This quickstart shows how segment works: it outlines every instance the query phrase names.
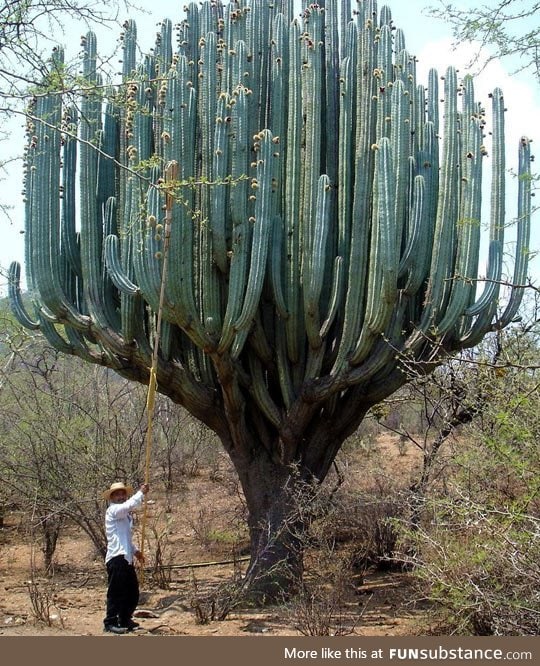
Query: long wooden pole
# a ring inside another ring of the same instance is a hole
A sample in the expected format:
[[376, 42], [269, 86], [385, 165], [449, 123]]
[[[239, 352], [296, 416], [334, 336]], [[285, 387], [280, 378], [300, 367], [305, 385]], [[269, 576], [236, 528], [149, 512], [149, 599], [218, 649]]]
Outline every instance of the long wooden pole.
[[[159, 346], [160, 340], [168, 261], [168, 256], [174, 199], [174, 191], [178, 177], [178, 165], [177, 161], [170, 161], [165, 168], [165, 215], [163, 257], [159, 302], [150, 373], [146, 405], [147, 417], [147, 426], [144, 483], [149, 484], [151, 461], [151, 454], [153, 439], [153, 424], [155, 408], [155, 399], [157, 387], [157, 373]], [[141, 529], [141, 546], [140, 551], [144, 558], [144, 553], [146, 534], [147, 510], [147, 499], [144, 495], [143, 514]], [[140, 572], [141, 582], [144, 582], [144, 567], [141, 567]]]

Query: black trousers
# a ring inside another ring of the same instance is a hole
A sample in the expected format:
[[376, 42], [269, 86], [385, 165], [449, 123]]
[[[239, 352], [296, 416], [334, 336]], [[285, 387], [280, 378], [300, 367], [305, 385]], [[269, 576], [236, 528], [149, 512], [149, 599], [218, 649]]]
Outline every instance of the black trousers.
[[135, 567], [127, 561], [123, 555], [119, 555], [108, 561], [106, 565], [108, 575], [107, 608], [104, 624], [105, 628], [112, 626], [118, 626], [127, 627], [130, 620], [139, 600], [139, 587]]

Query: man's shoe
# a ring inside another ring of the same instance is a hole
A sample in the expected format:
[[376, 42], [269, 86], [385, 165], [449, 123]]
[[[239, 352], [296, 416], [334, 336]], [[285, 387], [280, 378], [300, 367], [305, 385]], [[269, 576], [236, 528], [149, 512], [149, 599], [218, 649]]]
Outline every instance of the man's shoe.
[[140, 625], [140, 624], [130, 619], [127, 623], [127, 627], [129, 630], [133, 630], [139, 627]]
[[112, 625], [114, 626], [109, 626], [104, 628], [105, 633], [106, 632], [110, 632], [118, 635], [127, 634], [130, 630], [126, 627], [116, 626]]

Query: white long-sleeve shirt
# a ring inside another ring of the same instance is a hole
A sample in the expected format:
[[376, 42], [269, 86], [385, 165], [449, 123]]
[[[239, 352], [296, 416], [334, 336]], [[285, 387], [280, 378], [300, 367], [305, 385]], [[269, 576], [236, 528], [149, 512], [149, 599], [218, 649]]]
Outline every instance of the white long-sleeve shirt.
[[134, 554], [137, 549], [132, 542], [132, 525], [133, 521], [130, 512], [141, 505], [144, 497], [143, 492], [139, 490], [125, 502], [110, 504], [106, 511], [105, 520], [105, 526], [107, 542], [107, 549], [105, 562], [119, 555], [123, 555], [130, 564], [132, 564]]

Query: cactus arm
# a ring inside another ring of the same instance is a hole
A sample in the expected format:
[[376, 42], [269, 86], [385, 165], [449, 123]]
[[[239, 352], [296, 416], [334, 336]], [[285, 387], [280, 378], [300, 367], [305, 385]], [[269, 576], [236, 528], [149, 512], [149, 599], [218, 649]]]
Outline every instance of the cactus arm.
[[265, 379], [261, 362], [254, 354], [248, 354], [251, 377], [250, 392], [262, 412], [275, 428], [279, 428], [281, 421], [281, 415], [277, 406], [270, 395]]
[[67, 125], [64, 141], [62, 178], [63, 196], [61, 215], [61, 245], [71, 268], [77, 275], [81, 275], [80, 247], [76, 230], [76, 180], [77, 158], [77, 142], [76, 138], [78, 117], [76, 106], [71, 106], [67, 111], [64, 121]]
[[[364, 222], [369, 219], [371, 199], [370, 187], [373, 176], [373, 129], [375, 121], [375, 77], [373, 73], [375, 68], [374, 29], [371, 15], [365, 19], [365, 27], [362, 27], [358, 44], [359, 54], [357, 68], [361, 77], [358, 81], [357, 90], [357, 107], [359, 111], [357, 119], [356, 132], [355, 177], [352, 213], [350, 251], [347, 275], [347, 280], [342, 333], [338, 352], [332, 371], [333, 375], [345, 371], [348, 362], [347, 358], [358, 340], [364, 315], [363, 295], [365, 287], [367, 258], [369, 243], [369, 225]], [[364, 10], [367, 14], [370, 3], [365, 3]]]
[[518, 191], [518, 218], [514, 272], [512, 282], [512, 288], [509, 301], [503, 313], [497, 322], [497, 328], [502, 328], [506, 326], [513, 320], [520, 306], [527, 280], [527, 271], [530, 252], [531, 191], [532, 181], [530, 162], [531, 164], [530, 142], [527, 137], [522, 137], [519, 146]]
[[[156, 167], [152, 168], [151, 183], [143, 197], [138, 183], [134, 182], [132, 187], [131, 218], [129, 224], [137, 235], [140, 245], [133, 250], [133, 263], [135, 270], [135, 280], [145, 300], [154, 312], [159, 311], [163, 261], [164, 241], [166, 232], [163, 211], [163, 200], [160, 190], [159, 176], [160, 170]], [[163, 307], [163, 317], [168, 320], [172, 316], [171, 307], [171, 302], [166, 291]], [[146, 207], [146, 213], [141, 204], [144, 200]], [[156, 221], [153, 225], [149, 220]]]
[[381, 27], [386, 26], [390, 26], [392, 23], [392, 19], [391, 8], [387, 5], [382, 5], [380, 12], [380, 16], [379, 23]]
[[280, 318], [285, 320], [289, 317], [285, 301], [283, 285], [283, 270], [282, 266], [283, 262], [282, 258], [283, 252], [283, 224], [281, 216], [277, 215], [273, 217], [272, 232], [272, 240], [269, 252], [270, 268], [269, 272], [275, 306], [278, 314]]
[[[127, 163], [127, 147], [129, 139], [130, 130], [126, 123], [127, 118], [130, 114], [130, 104], [128, 92], [129, 82], [133, 80], [136, 74], [137, 32], [136, 23], [129, 18], [124, 25], [124, 29], [121, 35], [122, 47], [122, 84], [112, 100], [114, 110], [123, 131], [119, 131], [117, 139], [118, 145], [118, 160], [124, 167]], [[122, 169], [118, 179], [118, 220], [124, 220], [124, 213], [123, 206], [127, 199], [126, 191], [128, 176], [126, 171]]]
[[[115, 350], [124, 351], [123, 340], [119, 332], [112, 326], [105, 313], [102, 285], [102, 227], [101, 212], [98, 208], [97, 191], [98, 156], [95, 147], [99, 139], [99, 131], [101, 127], [101, 97], [95, 98], [93, 90], [85, 95], [81, 103], [81, 114], [80, 177], [81, 267], [84, 299], [95, 328], [104, 344]], [[86, 36], [84, 49], [83, 74], [90, 87], [96, 86], [99, 82], [96, 70], [96, 37], [90, 31]]]
[[[133, 278], [135, 271], [133, 253], [141, 253], [142, 246], [132, 238], [132, 231], [130, 227], [131, 212], [134, 198], [132, 190], [135, 186], [134, 177], [127, 180], [122, 179], [121, 183], [124, 194], [124, 203], [116, 212], [118, 219], [122, 214], [122, 224], [120, 228], [121, 239], [120, 260], [121, 275], [125, 276], [134, 285]], [[121, 325], [122, 335], [127, 344], [131, 343], [144, 327], [144, 318], [141, 298], [134, 299], [131, 295], [126, 294], [121, 291], [120, 296]]]
[[[302, 72], [303, 80], [302, 86], [305, 90], [302, 100], [305, 130], [305, 140], [303, 158], [309, 167], [303, 170], [301, 220], [300, 239], [302, 250], [302, 272], [304, 276], [311, 273], [310, 262], [313, 256], [313, 244], [318, 182], [321, 171], [321, 150], [322, 124], [320, 99], [323, 93], [323, 51], [322, 47], [323, 15], [323, 10], [316, 5], [311, 5], [306, 11], [308, 31], [305, 32], [303, 37], [306, 62]], [[309, 308], [304, 291], [304, 312]]]
[[476, 302], [468, 307], [464, 314], [469, 317], [475, 316], [480, 314], [494, 302], [496, 302], [500, 286], [500, 281], [502, 273], [503, 256], [502, 245], [499, 240], [492, 240], [489, 245], [488, 254], [488, 271], [487, 269], [488, 280], [482, 293]]
[[[207, 32], [201, 42], [199, 81], [200, 94], [198, 111], [201, 130], [201, 177], [203, 182], [213, 182], [215, 176], [213, 172], [214, 144], [218, 92], [217, 85], [217, 40], [215, 32]], [[214, 331], [221, 328], [221, 311], [219, 282], [214, 257], [213, 221], [211, 214], [211, 187], [203, 186], [200, 193], [200, 213], [199, 236], [201, 259], [199, 267], [202, 317], [207, 334], [212, 335]], [[216, 222], [218, 229], [218, 244], [223, 233], [224, 220]], [[224, 262], [223, 247], [221, 247], [219, 262]], [[212, 322], [210, 326], [205, 325]]]
[[409, 113], [410, 101], [410, 95], [406, 94], [405, 86], [401, 80], [396, 80], [391, 93], [391, 121], [390, 136], [394, 175], [388, 175], [394, 182], [394, 210], [393, 223], [397, 247], [401, 247], [403, 232], [407, 216], [407, 196], [409, 177], [409, 164], [408, 159], [411, 149], [410, 143], [411, 131], [411, 125]]
[[[279, 13], [274, 20], [271, 47], [271, 86], [269, 103], [271, 116], [268, 120], [276, 142], [276, 151], [287, 153], [286, 133], [289, 109], [287, 104], [289, 63], [288, 42], [288, 36], [283, 14]], [[276, 174], [276, 198], [279, 208], [283, 203], [283, 184], [286, 178], [286, 160], [280, 160], [278, 170]]]
[[[98, 208], [102, 209], [110, 197], [115, 197], [116, 193], [115, 188], [115, 166], [117, 135], [118, 131], [116, 115], [114, 106], [110, 98], [105, 105], [103, 124], [103, 128], [99, 133], [98, 172], [97, 176], [98, 184], [97, 198], [98, 200]], [[115, 233], [117, 229], [111, 229], [110, 233]]]
[[[274, 366], [274, 352], [273, 337], [274, 331], [265, 325], [265, 319], [264, 314], [259, 311], [254, 321], [248, 337], [249, 341], [250, 349], [253, 350], [266, 367], [269, 368]], [[266, 313], [273, 313], [272, 308], [269, 308]], [[269, 321], [273, 324], [273, 316]], [[273, 340], [271, 345], [269, 339]]]
[[[133, 240], [130, 233], [124, 235], [124, 242], [120, 251], [118, 239], [114, 248], [107, 243], [108, 236], [114, 237], [118, 227], [118, 212], [117, 199], [110, 196], [105, 205], [104, 214], [105, 219], [104, 230], [105, 241], [103, 249], [105, 265], [106, 270], [111, 264], [111, 259], [116, 259], [116, 266], [111, 268], [116, 271], [115, 277], [119, 279], [119, 285], [115, 285], [114, 278], [110, 269], [103, 271], [105, 284], [103, 288], [111, 291], [121, 285], [120, 294], [120, 325], [125, 344], [130, 345], [144, 327], [143, 322], [144, 318], [139, 288], [133, 283]], [[114, 295], [106, 300], [110, 304], [115, 302]], [[111, 321], [116, 313], [111, 313], [108, 317]], [[107, 253], [114, 253], [108, 258]]]
[[473, 291], [473, 285], [477, 277], [480, 240], [481, 191], [482, 129], [479, 122], [474, 96], [472, 77], [466, 75], [463, 85], [463, 101], [462, 142], [463, 146], [461, 160], [461, 197], [458, 222], [455, 273], [451, 288], [451, 293], [444, 317], [439, 323], [437, 328], [439, 335], [444, 335], [453, 329], [469, 304]]
[[266, 0], [252, 0], [247, 29], [250, 36], [250, 50], [254, 58], [252, 70], [253, 74], [253, 84], [252, 88], [254, 97], [259, 114], [253, 114], [252, 119], [254, 124], [251, 129], [253, 135], [259, 128], [268, 127], [268, 106], [267, 102], [269, 85], [269, 46], [272, 32], [271, 27], [276, 3], [270, 5], [268, 11], [265, 10]]
[[326, 344], [323, 341], [318, 348], [310, 347], [306, 358], [304, 377], [304, 383], [320, 376], [326, 352]]
[[444, 316], [437, 326], [438, 334], [443, 335], [452, 329], [469, 304], [472, 287], [476, 278], [475, 261], [478, 255], [480, 240], [481, 177], [481, 166], [480, 141], [481, 129], [476, 122], [472, 121], [469, 135], [473, 133], [473, 140], [470, 144], [464, 172], [465, 181], [462, 185], [464, 203], [461, 217], [458, 221], [458, 242], [455, 275], [453, 281], [451, 295]]
[[21, 268], [19, 262], [12, 262], [9, 267], [8, 280], [8, 296], [12, 310], [16, 318], [22, 326], [31, 330], [37, 330], [40, 326], [40, 322], [32, 319], [26, 310], [23, 303], [20, 285], [20, 276]]
[[30, 195], [32, 199], [32, 210], [41, 212], [41, 224], [34, 229], [30, 237], [32, 244], [29, 270], [33, 275], [30, 284], [38, 285], [41, 303], [58, 318], [81, 329], [87, 329], [90, 323], [89, 319], [81, 314], [65, 292], [65, 256], [62, 252], [61, 243], [60, 202], [58, 191], [60, 179], [61, 157], [61, 140], [59, 128], [61, 124], [61, 101], [58, 95], [44, 94], [38, 98], [36, 106], [36, 121], [37, 147], [31, 168], [34, 170]]
[[300, 234], [301, 186], [302, 136], [302, 109], [301, 90], [297, 83], [301, 75], [300, 28], [296, 21], [291, 24], [289, 44], [290, 71], [289, 75], [288, 96], [289, 117], [287, 127], [286, 179], [284, 185], [284, 225], [286, 252], [286, 272], [285, 299], [289, 316], [286, 322], [287, 350], [290, 361], [297, 364], [301, 356], [302, 342], [304, 333], [303, 310], [300, 305], [301, 299], [300, 279], [301, 267]]
[[122, 72], [124, 80], [132, 76], [136, 68], [137, 31], [136, 23], [132, 20], [128, 19], [125, 24], [124, 30], [122, 34], [122, 45], [123, 49], [122, 66]]
[[393, 170], [390, 142], [388, 138], [382, 138], [378, 146], [376, 159], [375, 180], [377, 189], [374, 204], [374, 228], [372, 234], [372, 246], [370, 254], [370, 263], [366, 317], [357, 345], [350, 359], [352, 366], [361, 362], [369, 352], [373, 339], [385, 330], [392, 313], [397, 294], [396, 284], [397, 278], [395, 224], [395, 199], [394, 180], [391, 175]]
[[133, 296], [140, 293], [139, 288], [125, 274], [122, 268], [118, 252], [119, 241], [117, 236], [110, 234], [105, 238], [104, 247], [104, 253], [107, 270], [112, 281], [118, 290], [124, 294]]
[[275, 343], [276, 353], [276, 361], [279, 383], [284, 406], [285, 410], [288, 411], [295, 397], [294, 383], [292, 379], [291, 366], [288, 359], [286, 333], [283, 319], [279, 318], [276, 321]]
[[183, 124], [186, 119], [185, 115], [186, 102], [184, 90], [182, 83], [184, 79], [181, 73], [185, 72], [186, 64], [184, 56], [179, 56], [169, 70], [167, 74], [165, 94], [165, 107], [163, 111], [162, 123], [163, 129], [160, 139], [164, 161], [167, 162], [179, 158], [182, 163], [183, 149], [182, 151]]
[[395, 52], [399, 54], [406, 49], [406, 42], [405, 35], [403, 29], [397, 28], [394, 35], [394, 44]]
[[196, 207], [194, 189], [190, 182], [195, 176], [197, 94], [192, 82], [186, 57], [180, 56], [178, 60], [176, 76], [171, 74], [167, 91], [167, 109], [174, 109], [164, 125], [166, 132], [170, 134], [170, 140], [167, 144], [166, 159], [173, 159], [175, 152], [179, 160], [179, 181], [174, 189], [170, 235], [170, 254], [175, 258], [169, 265], [168, 293], [171, 301], [175, 304], [174, 315], [176, 323], [183, 328], [195, 331], [199, 342], [205, 345], [210, 342], [202, 328], [194, 291], [195, 277], [195, 260], [198, 250], [198, 238], [196, 232], [198, 218], [195, 213]]
[[398, 279], [403, 278], [412, 266], [416, 264], [420, 252], [422, 248], [421, 241], [423, 244], [422, 231], [424, 230], [422, 223], [425, 218], [424, 214], [425, 181], [423, 175], [418, 175], [414, 177], [413, 185], [412, 204], [410, 218], [410, 227], [405, 248], [401, 257], [398, 269]]
[[438, 73], [436, 69], [431, 68], [428, 77], [428, 93], [427, 120], [433, 124], [434, 132], [435, 136], [439, 134], [439, 94]]
[[228, 103], [228, 96], [222, 92], [218, 101], [217, 116], [215, 120], [215, 130], [213, 152], [213, 178], [214, 182], [211, 188], [211, 206], [210, 217], [211, 223], [213, 260], [218, 268], [223, 274], [227, 274], [228, 270], [226, 235], [226, 200], [228, 189], [226, 182], [227, 175], [228, 145], [227, 137], [228, 125], [225, 120], [231, 107]]
[[69, 351], [66, 352], [77, 356], [88, 362], [101, 364], [103, 353], [101, 350], [97, 350], [88, 346], [87, 341], [81, 332], [69, 325], [65, 325], [64, 329], [67, 339], [67, 343], [69, 347]]
[[[159, 171], [157, 167], [152, 169], [151, 182], [144, 197], [141, 192], [142, 188], [140, 184], [134, 181], [131, 188], [132, 198], [129, 225], [140, 245], [134, 249], [133, 260], [135, 271], [135, 280], [139, 287], [143, 296], [155, 313], [158, 309], [161, 278], [162, 243], [164, 230], [163, 225], [162, 201], [159, 192], [158, 179]], [[144, 200], [146, 211], [141, 205]]]
[[332, 325], [336, 319], [341, 301], [342, 287], [344, 276], [343, 258], [339, 256], [334, 259], [334, 264], [332, 286], [327, 316], [322, 325], [319, 334], [321, 338], [325, 338], [328, 334]]
[[491, 183], [491, 205], [490, 240], [504, 241], [504, 230], [506, 191], [506, 184], [505, 177], [506, 167], [505, 148], [504, 115], [505, 111], [503, 94], [501, 88], [495, 88], [491, 96], [492, 104], [492, 118], [493, 130], [492, 150], [493, 172]]
[[199, 16], [198, 5], [194, 2], [190, 2], [186, 9], [186, 14], [185, 18], [182, 22], [180, 30], [180, 46], [188, 61], [194, 64], [197, 60], [198, 52], [198, 42], [200, 33], [199, 24]]
[[348, 258], [350, 250], [350, 235], [354, 178], [352, 161], [354, 150], [355, 120], [354, 105], [356, 97], [356, 49], [357, 35], [355, 26], [351, 23], [351, 29], [349, 33], [349, 49], [352, 55], [345, 58], [342, 63], [341, 72], [341, 99], [339, 133], [339, 162], [338, 195], [338, 232], [337, 251], [339, 256], [343, 257], [344, 269], [348, 269]]
[[429, 219], [427, 215], [425, 196], [425, 178], [420, 175], [414, 178], [413, 203], [411, 218], [411, 232], [398, 271], [398, 277], [402, 278], [408, 273], [407, 281], [403, 291], [410, 295], [415, 294], [423, 283], [428, 266], [429, 256], [429, 244], [426, 248], [426, 238], [429, 238]]
[[242, 40], [238, 40], [234, 42], [234, 48], [229, 52], [230, 62], [230, 81], [229, 88], [232, 95], [239, 88], [249, 89], [251, 84], [251, 67], [248, 59], [247, 44]]
[[320, 318], [319, 305], [323, 284], [325, 278], [326, 248], [329, 230], [330, 196], [330, 181], [328, 176], [321, 176], [318, 183], [315, 220], [312, 248], [312, 256], [305, 267], [304, 272], [304, 295], [306, 332], [310, 345], [313, 349], [317, 349], [321, 346], [320, 327]]
[[350, 25], [355, 23], [352, 19], [351, 0], [342, 0], [341, 4], [340, 19], [340, 30], [339, 35], [340, 39], [339, 48], [339, 59], [341, 63], [347, 55], [347, 35]]
[[74, 347], [62, 337], [55, 327], [46, 317], [41, 317], [39, 327], [41, 332], [49, 343], [56, 349], [61, 352], [70, 355], [74, 354]]
[[[500, 89], [496, 88], [492, 95], [492, 118], [493, 122], [492, 161], [490, 240], [487, 274], [487, 281], [484, 291], [477, 301], [467, 309], [466, 315], [473, 316], [480, 314], [492, 302], [497, 300], [500, 288], [500, 282], [502, 271], [505, 213], [505, 162], [504, 145], [505, 141], [504, 126], [504, 98]], [[476, 337], [476, 333], [472, 335]]]
[[378, 88], [376, 93], [377, 95], [377, 120], [376, 139], [386, 137], [390, 135], [390, 124], [392, 98], [390, 85], [392, 87], [393, 75], [392, 48], [392, 32], [389, 24], [383, 24], [378, 34], [377, 40], [378, 44], [377, 51], [377, 67], [374, 73]]
[[205, 35], [212, 30], [214, 26], [213, 15], [217, 8], [217, 3], [207, 3], [209, 2], [200, 4], [199, 14], [200, 34]]
[[159, 36], [156, 42], [155, 54], [156, 56], [156, 74], [161, 77], [168, 69], [172, 60], [172, 23], [169, 19], [165, 19], [161, 22]]
[[425, 141], [424, 139], [425, 121], [425, 110], [427, 102], [426, 95], [426, 88], [422, 85], [417, 85], [416, 87], [413, 113], [410, 122], [415, 124], [412, 129], [414, 134], [411, 138], [412, 147], [412, 154], [417, 155], [421, 151]]
[[268, 250], [271, 227], [271, 221], [272, 174], [273, 148], [272, 135], [269, 130], [263, 130], [260, 135], [260, 157], [257, 164], [257, 174], [255, 184], [258, 192], [255, 204], [255, 214], [254, 227], [251, 251], [251, 260], [245, 296], [241, 312], [234, 325], [235, 329], [239, 331], [250, 327], [254, 318], [262, 289]]
[[337, 181], [339, 166], [338, 156], [339, 152], [339, 143], [332, 138], [338, 135], [339, 111], [339, 75], [340, 69], [337, 0], [327, 0], [326, 5], [324, 33], [325, 47], [325, 84], [326, 96], [324, 125], [325, 129], [324, 143], [325, 151], [324, 160], [326, 173], [334, 187]]
[[[492, 93], [493, 138], [492, 147], [493, 161], [491, 195], [490, 241], [487, 274], [487, 283], [482, 294], [476, 302], [469, 307], [465, 314], [470, 317], [477, 315], [475, 320], [471, 325], [468, 321], [460, 341], [462, 345], [468, 347], [476, 345], [488, 331], [492, 329], [492, 321], [496, 314], [502, 271], [505, 209], [504, 211], [505, 190], [504, 120], [504, 100], [501, 90], [497, 88]], [[525, 165], [522, 161], [522, 152], [520, 146], [520, 172]]]
[[232, 147], [232, 177], [233, 183], [231, 193], [232, 241], [227, 304], [218, 351], [221, 354], [232, 345], [235, 333], [234, 328], [234, 323], [239, 316], [244, 298], [248, 270], [251, 229], [248, 220], [248, 210], [247, 206], [248, 192], [248, 121], [247, 117], [248, 103], [245, 89], [241, 87], [236, 91], [236, 103], [233, 108], [232, 117], [232, 126], [236, 137]]
[[452, 245], [454, 230], [454, 224], [457, 217], [458, 185], [455, 175], [459, 161], [459, 149], [457, 129], [457, 76], [454, 68], [448, 68], [445, 78], [445, 125], [442, 170], [441, 174], [442, 182], [438, 202], [434, 241], [429, 281], [425, 299], [426, 303], [420, 325], [420, 329], [425, 333], [431, 328], [436, 326], [444, 309], [448, 295], [448, 282], [453, 274]]
[[[127, 169], [123, 169], [120, 178], [120, 199], [110, 197], [105, 206], [106, 228], [110, 234], [117, 233], [119, 242], [119, 258], [122, 274], [134, 285], [137, 281], [137, 260], [142, 254], [142, 196], [143, 184], [149, 175], [149, 169], [140, 163], [151, 158], [152, 147], [152, 124], [149, 119], [154, 112], [155, 94], [154, 86], [148, 82], [154, 77], [151, 71], [153, 61], [147, 58], [139, 67], [131, 66], [129, 71], [124, 72], [124, 87], [127, 99], [125, 106], [120, 112], [120, 134], [119, 141], [121, 152], [120, 158]], [[138, 349], [148, 355], [147, 342], [142, 340], [144, 327], [143, 308], [140, 297], [120, 292], [120, 324], [123, 338], [126, 345], [131, 345], [136, 338]], [[103, 252], [106, 263], [107, 259], [104, 243]], [[133, 169], [140, 175], [140, 179], [133, 174]], [[110, 285], [104, 284], [104, 290], [108, 290]], [[127, 29], [136, 29], [134, 24]], [[133, 175], [128, 175], [130, 169]], [[155, 113], [156, 118], [161, 114]], [[118, 232], [114, 231], [117, 226]]]

